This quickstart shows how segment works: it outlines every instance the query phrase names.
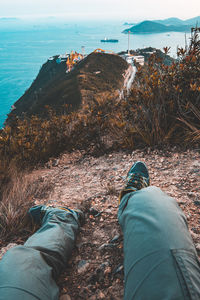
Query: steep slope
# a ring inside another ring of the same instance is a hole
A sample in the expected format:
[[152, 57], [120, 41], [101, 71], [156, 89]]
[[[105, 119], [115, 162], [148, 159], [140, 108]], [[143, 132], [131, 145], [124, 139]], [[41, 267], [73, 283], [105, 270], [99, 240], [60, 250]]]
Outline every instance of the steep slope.
[[94, 98], [98, 95], [106, 92], [108, 93], [122, 88], [124, 80], [123, 74], [128, 67], [128, 64], [122, 58], [117, 55], [101, 53], [92, 53], [79, 62], [71, 72], [67, 73], [66, 61], [62, 61], [58, 65], [57, 60], [58, 56], [54, 56], [53, 60], [48, 60], [42, 67], [38, 75], [30, 87], [25, 93], [14, 105], [15, 109], [8, 115], [7, 123], [15, 115], [20, 117], [25, 114], [28, 116], [39, 115], [45, 118], [47, 105], [53, 108], [58, 113], [63, 113], [66, 109], [66, 105], [71, 108], [71, 110], [77, 109], [83, 102], [89, 101], [89, 99]]

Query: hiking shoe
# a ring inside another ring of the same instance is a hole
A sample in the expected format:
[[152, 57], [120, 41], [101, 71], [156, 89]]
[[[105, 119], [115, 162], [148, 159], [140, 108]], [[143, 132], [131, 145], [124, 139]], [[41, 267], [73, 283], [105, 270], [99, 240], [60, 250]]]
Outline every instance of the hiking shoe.
[[33, 219], [35, 223], [40, 224], [46, 212], [53, 211], [57, 212], [55, 211], [63, 210], [72, 214], [75, 215], [78, 219], [81, 225], [84, 223], [84, 213], [80, 210], [79, 209], [75, 209], [73, 210], [66, 207], [57, 207], [41, 205], [37, 205], [32, 207], [31, 207], [28, 212], [31, 216]]
[[135, 163], [134, 163], [132, 167], [130, 169], [127, 175], [126, 182], [126, 184], [123, 190], [120, 192], [119, 201], [120, 202], [123, 196], [127, 193], [131, 192], [136, 191], [149, 186], [150, 182], [148, 170], [146, 165], [145, 164], [145, 163], [139, 161]]

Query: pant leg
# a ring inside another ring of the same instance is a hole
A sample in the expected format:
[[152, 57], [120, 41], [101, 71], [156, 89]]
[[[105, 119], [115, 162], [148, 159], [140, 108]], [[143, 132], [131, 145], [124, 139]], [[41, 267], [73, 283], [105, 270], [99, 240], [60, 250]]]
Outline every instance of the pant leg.
[[75, 214], [67, 212], [63, 210], [54, 210], [45, 212], [41, 228], [33, 235], [29, 238], [23, 246], [18, 246], [11, 249], [5, 254], [0, 264], [0, 300], [33, 300], [37, 299], [44, 300], [54, 300], [59, 298], [59, 290], [55, 282], [55, 279], [60, 273], [70, 256], [75, 243], [76, 236], [79, 228], [78, 219]]
[[125, 280], [125, 290], [124, 299], [127, 300], [135, 299], [139, 300], [190, 299], [200, 299], [200, 269], [195, 248], [188, 230], [186, 219], [182, 211], [178, 206], [176, 200], [163, 193], [159, 188], [153, 187], [148, 187], [135, 192], [129, 193], [123, 197], [119, 207], [118, 216], [119, 222], [124, 234], [124, 258]]

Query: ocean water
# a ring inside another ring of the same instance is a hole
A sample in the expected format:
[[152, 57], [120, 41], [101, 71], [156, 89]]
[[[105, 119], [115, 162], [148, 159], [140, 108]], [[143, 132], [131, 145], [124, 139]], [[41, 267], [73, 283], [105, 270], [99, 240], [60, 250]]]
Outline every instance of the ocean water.
[[[16, 24], [7, 24], [0, 22], [0, 126], [1, 128], [11, 107], [23, 94], [30, 85], [37, 75], [41, 67], [47, 60], [52, 55], [68, 53], [72, 50], [81, 52], [81, 47], [85, 46], [85, 53], [88, 54], [97, 48], [101, 48], [117, 52], [128, 49], [128, 36], [121, 32], [128, 27], [121, 22], [71, 22], [43, 24], [35, 24], [17, 21]], [[177, 46], [185, 46], [185, 37], [184, 33], [171, 33], [169, 34], [164, 33], [160, 34], [130, 35], [130, 49], [136, 49], [150, 46], [162, 49], [165, 46], [171, 46], [171, 56], [175, 57]], [[101, 43], [100, 40], [106, 37], [118, 39], [120, 43]]]

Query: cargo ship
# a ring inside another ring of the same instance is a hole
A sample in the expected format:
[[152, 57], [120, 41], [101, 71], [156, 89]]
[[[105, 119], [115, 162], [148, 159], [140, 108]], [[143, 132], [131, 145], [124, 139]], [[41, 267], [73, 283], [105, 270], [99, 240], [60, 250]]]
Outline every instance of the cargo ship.
[[118, 43], [120, 41], [117, 39], [111, 39], [105, 38], [100, 41], [102, 42], [114, 43]]

